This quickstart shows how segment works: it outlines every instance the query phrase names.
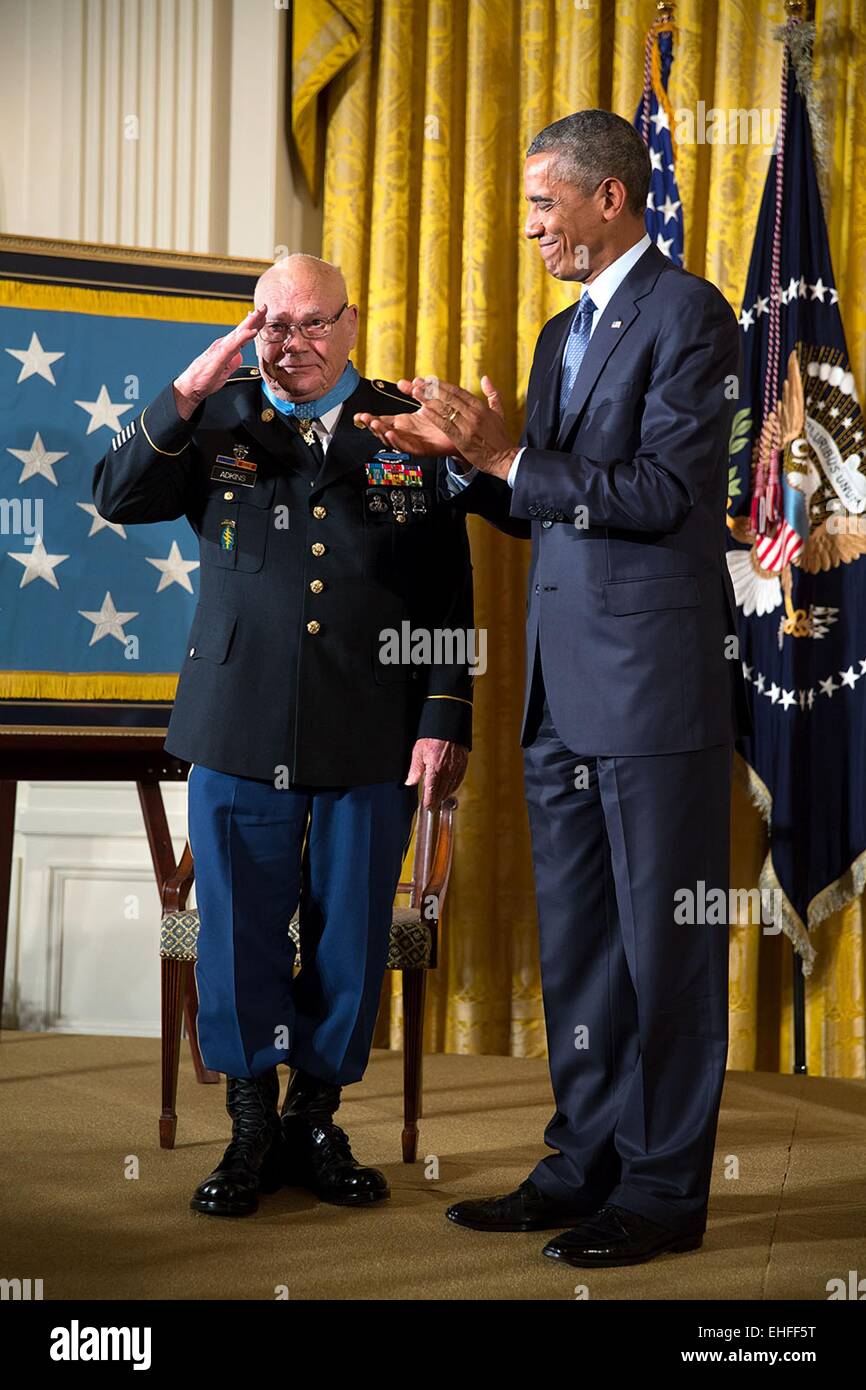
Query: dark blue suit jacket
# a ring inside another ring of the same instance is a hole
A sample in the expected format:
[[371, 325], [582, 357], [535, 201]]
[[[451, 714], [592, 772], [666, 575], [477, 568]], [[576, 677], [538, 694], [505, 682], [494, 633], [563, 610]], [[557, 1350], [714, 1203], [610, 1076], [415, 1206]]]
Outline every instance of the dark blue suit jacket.
[[740, 359], [737, 320], [721, 293], [707, 281], [681, 270], [651, 245], [623, 280], [597, 322], [561, 424], [557, 422], [562, 350], [574, 311], [570, 307], [546, 323], [538, 339], [527, 394], [523, 452], [513, 493], [499, 480], [480, 476], [464, 491], [464, 505], [510, 533], [532, 538], [527, 615], [527, 707], [537, 641], [548, 700], [559, 737], [579, 754], [617, 756], [681, 752], [729, 742], [749, 724], [740, 662], [729, 640], [737, 633], [736, 609], [725, 557], [729, 438]]

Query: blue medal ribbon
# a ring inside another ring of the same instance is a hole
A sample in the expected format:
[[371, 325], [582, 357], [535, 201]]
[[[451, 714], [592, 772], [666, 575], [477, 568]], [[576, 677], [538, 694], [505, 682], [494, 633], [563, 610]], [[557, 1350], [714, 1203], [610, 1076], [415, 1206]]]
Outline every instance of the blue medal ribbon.
[[335, 386], [322, 397], [316, 400], [295, 403], [282, 399], [274, 394], [262, 375], [262, 388], [269, 401], [280, 413], [304, 420], [317, 419], [336, 406], [344, 402], [355, 390], [360, 380], [359, 372], [350, 361]]

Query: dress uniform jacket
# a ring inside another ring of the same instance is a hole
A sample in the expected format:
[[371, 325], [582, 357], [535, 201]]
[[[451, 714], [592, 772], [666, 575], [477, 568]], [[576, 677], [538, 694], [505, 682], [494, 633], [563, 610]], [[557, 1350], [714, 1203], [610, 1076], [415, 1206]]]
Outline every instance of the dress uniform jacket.
[[[344, 405], [322, 466], [291, 421], [269, 406], [258, 368], [244, 367], [184, 421], [177, 412], [171, 383], [121, 432], [95, 470], [93, 495], [100, 516], [123, 524], [187, 518], [200, 540], [201, 587], [165, 744], [167, 752], [220, 772], [274, 781], [280, 772], [298, 786], [351, 786], [405, 779], [415, 739], [430, 736], [471, 745], [472, 680], [463, 650], [449, 635], [467, 632], [473, 623], [472, 574], [464, 519], [438, 487], [441, 460], [411, 459], [399, 487], [375, 457], [381, 446], [372, 434], [354, 426], [354, 412], [397, 413], [417, 407], [392, 384], [362, 379]], [[382, 662], [383, 634], [390, 629], [400, 634], [403, 659], [419, 630], [430, 635], [427, 665]]]

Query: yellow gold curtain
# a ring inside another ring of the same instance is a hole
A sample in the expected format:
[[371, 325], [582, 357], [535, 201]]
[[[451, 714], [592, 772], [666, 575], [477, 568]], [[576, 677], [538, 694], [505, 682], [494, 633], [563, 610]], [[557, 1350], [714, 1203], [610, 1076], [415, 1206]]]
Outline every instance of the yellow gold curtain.
[[[546, 123], [581, 107], [603, 105], [632, 120], [641, 89], [645, 33], [655, 14], [650, 0], [587, 4], [566, 0], [303, 0], [295, 6], [292, 65], [296, 93], [303, 64], [305, 105], [294, 132], [312, 170], [315, 133], [309, 113], [318, 104], [324, 142], [324, 257], [342, 266], [364, 325], [355, 358], [360, 371], [393, 379], [419, 371], [453, 379], [476, 391], [483, 370], [499, 385], [516, 433], [535, 339], [544, 321], [575, 297], [572, 289], [546, 276], [535, 248], [522, 239], [521, 168], [528, 140]], [[473, 519], [471, 529], [478, 625], [488, 629], [488, 672], [476, 682], [475, 750], [458, 809], [458, 845], [439, 968], [430, 978], [426, 1046], [434, 1050], [540, 1056], [545, 1045], [518, 730], [523, 680], [525, 548]], [[866, 386], [866, 184], [855, 176], [866, 155], [865, 0], [825, 0], [817, 6], [816, 96], [827, 128], [826, 210], [854, 377]], [[777, 109], [781, 52], [771, 33], [784, 18], [782, 0], [679, 0], [670, 98], [673, 108]], [[738, 312], [770, 150], [759, 144], [691, 143], [678, 150], [678, 180], [685, 211], [687, 268], [716, 282]], [[812, 936], [819, 956], [806, 988], [809, 1072], [842, 1077], [866, 1077], [863, 901], [828, 919]], [[791, 950], [788, 942], [745, 926], [731, 929], [731, 1068], [791, 1071]], [[754, 886], [767, 847], [763, 823], [738, 784], [733, 805], [733, 883]], [[396, 978], [377, 1030], [377, 1045], [401, 1045], [401, 1002]], [[310, 77], [312, 53], [318, 62], [319, 86]], [[336, 34], [330, 49], [319, 40], [327, 32]]]

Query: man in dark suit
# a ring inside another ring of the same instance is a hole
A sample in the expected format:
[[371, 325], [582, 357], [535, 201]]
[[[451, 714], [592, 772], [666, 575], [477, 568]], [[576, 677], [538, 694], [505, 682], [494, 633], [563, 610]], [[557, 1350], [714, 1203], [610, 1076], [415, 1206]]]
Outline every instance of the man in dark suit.
[[622, 1265], [700, 1246], [705, 1228], [715, 1132], [726, 1063], [728, 935], [726, 925], [677, 922], [675, 894], [728, 887], [730, 771], [733, 739], [745, 709], [733, 597], [725, 560], [727, 449], [739, 358], [736, 316], [712, 284], [675, 268], [647, 238], [643, 221], [651, 168], [644, 144], [629, 123], [606, 111], [583, 111], [557, 122], [537, 135], [526, 157], [527, 236], [536, 241], [549, 273], [585, 285], [581, 300], [546, 323], [538, 339], [528, 387], [522, 447], [511, 444], [490, 379], [482, 378], [487, 404], [450, 383], [406, 382], [423, 408], [413, 417], [362, 419], [392, 446], [455, 454], [453, 487], [462, 506], [533, 542], [528, 595], [526, 697], [522, 736], [536, 884], [549, 1056], [556, 1110], [544, 1137], [552, 1150], [514, 1194], [455, 1204], [447, 1214], [458, 1224], [490, 1232], [572, 1227], [547, 1244], [544, 1254], [579, 1266]]
[[[201, 588], [166, 741], [168, 751], [189, 761], [189, 828], [201, 921], [196, 977], [199, 993], [198, 1033], [204, 1064], [226, 1074], [232, 1141], [218, 1166], [195, 1191], [192, 1208], [213, 1215], [245, 1215], [256, 1209], [259, 1194], [284, 1182], [308, 1187], [324, 1201], [354, 1206], [389, 1196], [384, 1175], [356, 1163], [344, 1131], [333, 1122], [343, 1085], [359, 1080], [366, 1068], [387, 956], [393, 901], [423, 773], [425, 807], [443, 800], [461, 782], [471, 740], [472, 679], [458, 636], [471, 640], [472, 584], [465, 521], [438, 489], [439, 461], [380, 450], [376, 438], [352, 424], [355, 411], [417, 407], [388, 383], [361, 379], [348, 358], [358, 330], [341, 272], [314, 257], [297, 255], [277, 264], [258, 281], [253, 313], [200, 356], [119, 434], [95, 471], [94, 498], [101, 516], [119, 523], [157, 522], [186, 516], [200, 540]], [[295, 979], [288, 926], [298, 904], [301, 968]], [[294, 1068], [279, 1119], [280, 1062]], [[255, 339], [259, 366], [244, 366], [240, 349]]]

